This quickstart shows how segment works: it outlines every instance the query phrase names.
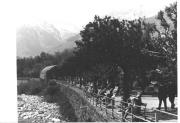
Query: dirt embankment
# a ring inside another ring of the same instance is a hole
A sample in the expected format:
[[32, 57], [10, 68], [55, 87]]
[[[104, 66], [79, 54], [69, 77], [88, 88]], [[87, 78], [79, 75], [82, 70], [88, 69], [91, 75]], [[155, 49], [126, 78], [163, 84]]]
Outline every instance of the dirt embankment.
[[63, 115], [63, 119], [65, 119], [67, 121], [73, 122], [77, 122], [78, 120], [77, 116], [76, 116], [74, 107], [72, 105], [69, 101], [69, 100], [64, 93], [65, 92], [59, 91], [58, 95], [57, 93], [57, 98], [56, 102], [59, 106], [59, 110], [62, 115]]
[[[100, 114], [98, 112], [85, 98], [84, 100], [82, 93], [77, 90], [74, 88], [64, 84], [59, 84], [61, 95], [64, 95], [65, 98], [68, 99], [69, 104], [72, 106], [74, 112], [78, 122], [95, 122], [99, 121], [100, 122], [104, 122], [108, 121], [107, 119]], [[65, 108], [66, 109], [69, 107]]]

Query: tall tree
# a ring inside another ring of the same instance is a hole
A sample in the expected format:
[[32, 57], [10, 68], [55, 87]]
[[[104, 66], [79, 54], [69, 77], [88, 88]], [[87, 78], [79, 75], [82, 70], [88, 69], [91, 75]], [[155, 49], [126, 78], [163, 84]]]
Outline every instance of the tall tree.
[[169, 75], [170, 80], [176, 82], [177, 80], [177, 2], [176, 2], [165, 8], [165, 11], [160, 11], [157, 16], [157, 18], [160, 22], [161, 28], [156, 28], [156, 32], [158, 32], [158, 37], [154, 37], [152, 41], [151, 39], [151, 43], [153, 48], [149, 49], [150, 50], [162, 57], [164, 57], [165, 61], [165, 63], [163, 66], [161, 63], [159, 68], [160, 68], [163, 74], [163, 76], [167, 76], [165, 78], [166, 80]]
[[112, 66], [116, 66], [118, 65], [122, 67], [124, 71], [124, 80], [123, 85], [124, 97], [124, 101], [125, 99], [126, 101], [129, 96], [129, 87], [130, 83], [133, 79], [132, 75], [137, 72], [141, 72], [142, 73], [147, 69], [154, 67], [156, 63], [156, 59], [155, 58], [148, 55], [142, 53], [141, 49], [145, 46], [144, 44], [145, 42], [143, 38], [142, 39], [143, 35], [142, 26], [143, 24], [141, 19], [130, 21], [126, 20], [118, 21], [120, 20], [114, 18], [108, 17], [101, 18], [97, 16], [95, 16], [94, 21], [87, 24], [83, 31], [82, 29], [81, 33], [82, 40], [76, 41], [77, 46], [75, 54], [81, 58], [82, 62], [82, 64], [86, 64], [88, 67], [92, 67], [98, 64], [107, 64]]

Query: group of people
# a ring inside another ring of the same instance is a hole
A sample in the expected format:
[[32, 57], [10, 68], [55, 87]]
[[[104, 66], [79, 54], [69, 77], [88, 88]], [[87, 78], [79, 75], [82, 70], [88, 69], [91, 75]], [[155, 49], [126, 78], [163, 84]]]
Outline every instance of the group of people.
[[167, 110], [167, 99], [169, 96], [169, 100], [171, 104], [171, 109], [174, 109], [175, 107], [174, 100], [175, 102], [175, 97], [177, 94], [177, 86], [175, 82], [173, 81], [173, 77], [168, 75], [163, 75], [163, 72], [161, 70], [157, 69], [153, 71], [152, 72], [152, 76], [151, 80], [152, 78], [151, 84], [153, 84], [155, 89], [156, 91], [157, 89], [158, 100], [159, 98], [159, 104], [157, 108], [157, 109], [161, 110], [161, 105], [163, 101], [164, 104], [164, 108], [166, 112]]
[[[154, 74], [151, 81], [152, 86], [153, 85], [154, 85], [154, 89], [157, 90], [157, 94], [159, 102], [157, 109], [160, 110], [161, 110], [162, 101], [164, 104], [164, 108], [166, 112], [167, 110], [167, 99], [169, 96], [169, 100], [171, 104], [171, 108], [174, 109], [175, 107], [175, 102], [174, 104], [175, 98], [175, 97], [177, 94], [177, 87], [175, 83], [176, 82], [169, 81], [169, 79], [167, 83], [167, 81], [162, 81], [164, 80], [160, 77], [158, 77], [162, 75], [161, 74], [157, 74], [156, 74], [154, 78]], [[110, 103], [110, 98], [112, 99], [116, 94], [118, 90], [116, 87], [114, 87], [108, 86], [103, 88], [103, 87], [99, 89], [91, 85], [89, 89], [88, 87], [88, 91], [91, 93], [96, 94], [91, 96], [96, 96], [96, 102], [102, 101], [108, 103]], [[145, 106], [148, 104], [143, 103], [141, 98], [142, 94], [142, 92], [137, 92], [137, 94], [134, 98], [128, 99], [128, 104], [125, 108], [123, 117], [126, 118], [129, 113], [131, 113], [137, 115], [142, 115], [141, 112], [141, 106]], [[156, 72], [157, 73], [160, 71]], [[105, 97], [107, 98], [102, 98]]]
[[159, 102], [159, 104], [157, 109], [160, 110], [161, 110], [161, 105], [163, 101], [164, 104], [164, 108], [166, 112], [167, 110], [167, 99], [169, 96], [169, 100], [171, 104], [171, 109], [174, 109], [175, 107], [175, 102], [174, 104], [176, 93], [177, 95], [177, 88], [175, 84], [176, 83], [174, 83], [170, 81], [171, 82], [164, 84], [160, 83], [156, 82], [158, 83], [153, 83], [158, 92], [157, 91]]
[[[159, 104], [157, 108], [159, 110], [161, 110], [161, 105], [163, 100], [164, 104], [164, 108], [166, 112], [167, 110], [167, 101], [166, 101], [169, 96], [169, 100], [171, 104], [171, 109], [174, 109], [175, 107], [175, 102], [174, 104], [176, 93], [177, 95], [177, 88], [175, 84], [176, 83], [174, 83], [170, 81], [170, 82], [165, 84], [159, 83], [156, 81], [157, 82], [152, 82], [152, 85], [153, 83], [155, 89], [157, 89], [158, 93], [157, 92], [158, 96]], [[142, 97], [142, 92], [137, 92], [137, 94], [134, 98], [130, 99], [130, 97], [127, 102], [128, 103], [128, 107], [127, 105], [124, 112], [124, 116], [122, 117], [126, 118], [129, 113], [132, 113], [139, 116], [139, 115], [143, 115], [141, 113], [141, 106], [146, 106], [147, 104], [142, 102], [141, 95]]]

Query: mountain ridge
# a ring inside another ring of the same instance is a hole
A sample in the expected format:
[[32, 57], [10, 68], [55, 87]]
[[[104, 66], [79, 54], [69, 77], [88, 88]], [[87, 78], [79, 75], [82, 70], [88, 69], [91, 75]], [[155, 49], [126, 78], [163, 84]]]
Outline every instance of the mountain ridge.
[[60, 31], [50, 24], [45, 24], [45, 25], [27, 26], [23, 26], [16, 31], [16, 39], [17, 53], [17, 57], [29, 57], [38, 55], [42, 52], [46, 52], [52, 54], [56, 52], [61, 52], [66, 49], [70, 49], [74, 47], [75, 46], [75, 42], [74, 41], [79, 39], [80, 37], [80, 35], [69, 32], [68, 33], [63, 40]]

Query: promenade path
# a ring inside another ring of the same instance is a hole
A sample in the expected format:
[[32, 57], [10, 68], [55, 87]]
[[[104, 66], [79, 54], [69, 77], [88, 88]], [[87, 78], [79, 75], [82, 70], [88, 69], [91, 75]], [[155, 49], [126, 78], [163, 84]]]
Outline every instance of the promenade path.
[[[94, 99], [90, 98], [87, 98], [88, 101], [93, 105], [95, 106], [98, 111], [102, 114], [107, 116], [107, 115], [116, 121], [121, 121], [122, 119], [122, 112], [119, 112], [119, 107], [121, 99], [121, 96], [117, 96], [116, 98], [115, 96], [115, 105], [113, 111], [114, 119], [112, 116], [112, 108], [106, 108], [105, 105], [101, 104], [102, 108], [100, 108], [100, 104], [98, 104], [96, 105], [95, 97], [94, 100], [95, 101], [91, 101]], [[148, 95], [143, 95], [142, 97], [142, 101], [143, 103], [147, 103], [146, 111], [146, 115], [148, 119], [146, 120], [150, 119], [154, 121], [155, 120], [154, 115], [154, 110], [158, 105], [158, 99], [159, 98]], [[160, 113], [159, 111], [158, 116], [158, 122], [177, 122], [177, 117], [168, 115], [169, 114]], [[175, 109], [171, 109], [170, 107], [171, 105], [168, 98], [167, 99], [168, 112], [172, 113], [173, 114], [177, 114], [177, 108]], [[78, 85], [74, 85], [76, 86], [68, 86], [70, 87], [74, 90], [75, 90], [80, 93], [84, 96], [83, 89], [79, 88]], [[130, 121], [131, 121], [132, 116], [128, 115], [127, 119]], [[175, 104], [177, 107], [177, 96], [175, 99]], [[162, 111], [164, 111], [164, 105], [162, 102]]]

